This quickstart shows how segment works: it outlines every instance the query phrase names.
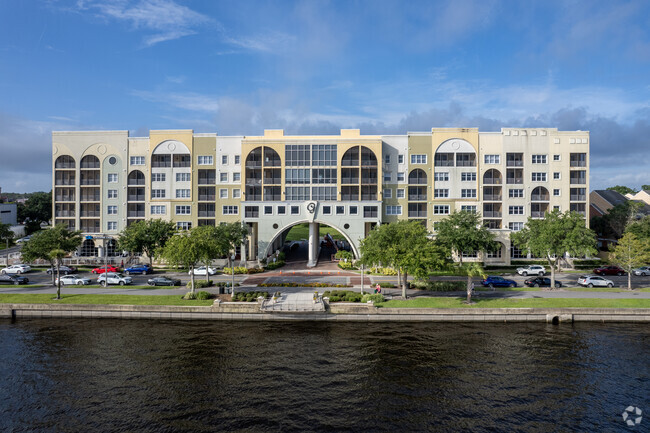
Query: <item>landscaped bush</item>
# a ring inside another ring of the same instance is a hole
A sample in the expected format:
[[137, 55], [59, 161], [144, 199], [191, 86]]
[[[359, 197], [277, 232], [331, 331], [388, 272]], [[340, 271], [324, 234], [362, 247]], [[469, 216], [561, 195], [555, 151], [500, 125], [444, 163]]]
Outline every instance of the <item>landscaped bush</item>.
[[277, 262], [272, 262], [266, 265], [265, 268], [267, 270], [273, 270], [281, 267], [285, 265], [285, 262], [283, 261], [275, 261]]
[[346, 302], [361, 302], [362, 298], [361, 294], [357, 292], [346, 290], [334, 290], [330, 291], [326, 291], [323, 293], [323, 297], [328, 297], [331, 302], [337, 302], [341, 301]]
[[359, 269], [355, 266], [350, 262], [346, 262], [340, 261], [337, 266], [341, 269], [346, 270], [352, 270]]
[[264, 291], [265, 292], [259, 291], [253, 292], [238, 292], [232, 297], [232, 301], [239, 302], [256, 302], [257, 298], [261, 296], [268, 299], [268, 292]]
[[278, 261], [280, 261], [284, 262], [286, 259], [286, 254], [284, 252], [280, 252], [277, 257]]
[[212, 298], [213, 295], [206, 291], [198, 291], [195, 296], [197, 300], [207, 300], [211, 298]]
[[411, 287], [416, 289], [434, 291], [459, 291], [466, 290], [466, 281], [429, 281], [415, 280], [411, 282]]
[[[195, 279], [194, 281], [194, 285], [195, 289], [205, 288], [206, 287], [210, 287], [214, 285], [214, 281], [210, 280], [210, 281]], [[191, 288], [191, 281], [188, 281], [187, 285], [186, 286], [187, 288]]]
[[[264, 271], [264, 269], [258, 268], [248, 268], [244, 267], [238, 266], [234, 268], [234, 273], [237, 274], [252, 274], [262, 272]], [[224, 267], [222, 271], [224, 275], [231, 275], [232, 273], [232, 268], [228, 267]]]
[[351, 287], [350, 285], [340, 284], [316, 283], [260, 283], [257, 287], [340, 287], [344, 288], [347, 287]]
[[361, 301], [362, 303], [366, 303], [369, 301], [376, 302], [376, 303], [380, 302], [384, 302], [384, 296], [381, 294], [368, 294], [364, 295]]
[[381, 288], [396, 288], [397, 286], [395, 284], [387, 282], [381, 282], [380, 284]]
[[[247, 269], [247, 272], [241, 272], [244, 273], [252, 274], [264, 272], [264, 269], [262, 268], [251, 268]], [[244, 269], [246, 269], [245, 267]]]
[[352, 253], [349, 251], [344, 250], [340, 250], [335, 254], [335, 258], [341, 260], [345, 260], [352, 261], [354, 257]]
[[387, 267], [373, 267], [368, 270], [368, 272], [378, 274], [380, 274], [388, 276], [393, 276], [397, 275], [397, 271], [395, 269]]
[[182, 299], [189, 300], [196, 300], [196, 294], [190, 291], [191, 292], [187, 292], [182, 298]]

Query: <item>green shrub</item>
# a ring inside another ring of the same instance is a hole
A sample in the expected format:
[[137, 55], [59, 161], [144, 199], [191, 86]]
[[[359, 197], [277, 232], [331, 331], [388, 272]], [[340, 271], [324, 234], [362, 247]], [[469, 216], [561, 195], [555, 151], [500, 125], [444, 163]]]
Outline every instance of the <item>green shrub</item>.
[[[195, 289], [205, 288], [206, 287], [210, 287], [214, 285], [214, 281], [211, 280], [210, 282], [203, 280], [195, 279], [194, 284]], [[187, 288], [191, 288], [191, 281], [188, 281], [187, 285]]]
[[332, 302], [338, 302], [342, 299], [338, 296], [331, 296], [330, 298], [329, 296], [329, 301]]
[[189, 300], [195, 300], [196, 298], [196, 294], [190, 291], [191, 292], [187, 292], [182, 298], [182, 299]]
[[272, 262], [266, 265], [265, 269], [268, 270], [273, 270], [281, 267], [285, 265], [285, 262], [283, 261], [279, 261], [275, 262]]
[[466, 289], [466, 281], [429, 281], [415, 280], [411, 282], [411, 287], [422, 290], [437, 291], [462, 291]]
[[361, 301], [362, 303], [366, 303], [369, 301], [376, 302], [374, 303], [384, 302], [384, 296], [381, 294], [367, 294], [365, 295], [364, 295]]
[[353, 261], [354, 255], [349, 251], [343, 250], [339, 250], [335, 255], [335, 259], [343, 260], [347, 259], [349, 263], [352, 259]]
[[[245, 270], [247, 270], [240, 273], [245, 273], [252, 274], [264, 272], [264, 269], [262, 268], [251, 268], [247, 269], [243, 267], [240, 268]], [[237, 272], [237, 267], [236, 269], [236, 274]]]
[[207, 300], [211, 298], [212, 298], [212, 294], [206, 291], [198, 291], [195, 296], [197, 300]]
[[357, 269], [356, 265], [355, 267], [351, 262], [338, 262], [338, 264], [337, 266], [341, 269], [346, 270], [350, 270]]
[[268, 292], [254, 291], [256, 292], [238, 292], [232, 297], [232, 301], [239, 302], [253, 302], [257, 301], [257, 298], [261, 296], [268, 299]]
[[277, 257], [278, 261], [283, 261], [283, 263], [286, 259], [286, 254], [284, 252], [280, 252]]

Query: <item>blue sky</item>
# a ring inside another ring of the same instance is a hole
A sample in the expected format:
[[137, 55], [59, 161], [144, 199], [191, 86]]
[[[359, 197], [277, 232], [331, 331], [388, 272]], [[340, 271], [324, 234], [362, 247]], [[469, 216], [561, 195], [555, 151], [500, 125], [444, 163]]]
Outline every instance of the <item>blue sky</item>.
[[303, 1], [89, 0], [70, 1], [0, 0], [0, 185], [5, 191], [22, 192], [50, 189], [51, 130], [128, 129], [134, 135], [148, 135], [148, 129], [186, 128], [223, 135], [258, 135], [265, 129], [282, 128], [289, 134], [335, 133], [341, 128], [360, 128], [364, 134], [424, 131], [440, 126], [478, 127], [485, 132], [516, 126], [591, 130], [592, 190], [622, 183], [635, 188], [650, 181], [650, 1], [502, 1], [480, 0], [420, 1]]

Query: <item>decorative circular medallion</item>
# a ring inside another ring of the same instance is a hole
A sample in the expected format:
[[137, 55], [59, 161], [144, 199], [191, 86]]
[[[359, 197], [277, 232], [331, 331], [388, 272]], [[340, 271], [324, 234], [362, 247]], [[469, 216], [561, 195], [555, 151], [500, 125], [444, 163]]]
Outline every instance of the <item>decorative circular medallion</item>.
[[315, 210], [315, 203], [312, 202], [307, 205], [307, 209], [309, 213], [313, 214]]
[[176, 149], [176, 144], [173, 142], [169, 142], [167, 146], [169, 151], [173, 151], [172, 152]]
[[347, 229], [345, 230], [349, 229], [350, 225], [347, 223], [345, 224], [344, 225], [344, 229]]
[[117, 161], [116, 157], [112, 156], [109, 159], [109, 164], [111, 165], [115, 165]]
[[102, 154], [103, 156], [106, 153], [107, 149], [105, 145], [99, 145], [97, 149], [98, 153]]
[[452, 147], [456, 150], [458, 150], [460, 147], [460, 142], [456, 141], [452, 142]]
[[279, 227], [277, 223], [274, 223], [273, 226], [274, 229], [278, 229], [278, 227]]

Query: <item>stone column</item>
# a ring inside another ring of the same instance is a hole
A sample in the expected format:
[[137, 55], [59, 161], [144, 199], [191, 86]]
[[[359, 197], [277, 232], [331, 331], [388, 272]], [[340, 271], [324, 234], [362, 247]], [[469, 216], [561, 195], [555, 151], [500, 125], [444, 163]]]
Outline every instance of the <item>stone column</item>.
[[313, 267], [317, 265], [318, 259], [319, 227], [319, 223], [309, 223], [309, 230], [308, 253], [308, 260], [307, 267]]

